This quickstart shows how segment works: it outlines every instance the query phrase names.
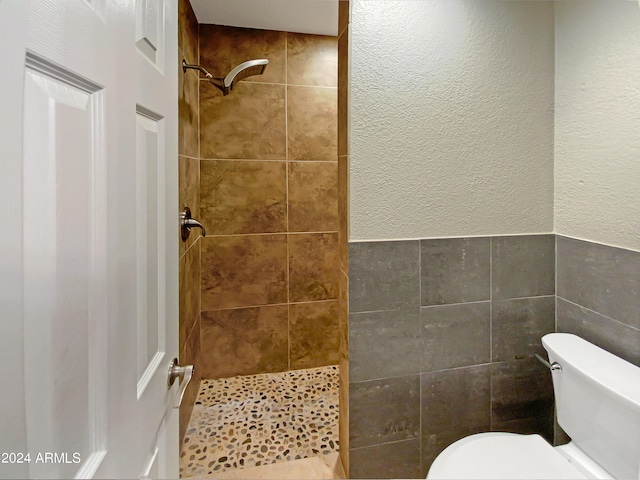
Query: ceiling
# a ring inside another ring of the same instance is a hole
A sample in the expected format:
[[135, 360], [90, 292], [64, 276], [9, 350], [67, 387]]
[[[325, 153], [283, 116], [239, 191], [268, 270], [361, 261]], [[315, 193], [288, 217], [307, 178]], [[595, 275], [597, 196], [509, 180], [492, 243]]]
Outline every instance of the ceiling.
[[284, 31], [313, 34], [337, 36], [338, 22], [338, 0], [190, 0], [199, 23]]

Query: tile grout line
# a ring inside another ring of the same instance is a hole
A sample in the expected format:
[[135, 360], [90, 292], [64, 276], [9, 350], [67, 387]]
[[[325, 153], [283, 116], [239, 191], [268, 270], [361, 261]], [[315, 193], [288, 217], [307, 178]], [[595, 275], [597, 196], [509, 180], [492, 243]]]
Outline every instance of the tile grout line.
[[[330, 90], [337, 90], [338, 86], [324, 85], [311, 85], [290, 83], [289, 84], [285, 78], [285, 82], [281, 83], [275, 82], [267, 82], [251, 80], [252, 81], [243, 81], [244, 85], [260, 85], [279, 86], [301, 88], [320, 88]], [[204, 77], [198, 76], [199, 80], [203, 82], [208, 82], [208, 79]], [[286, 72], [286, 66], [285, 68], [285, 74]], [[286, 46], [285, 49], [286, 52]]]
[[[338, 231], [309, 231], [299, 232], [295, 231], [293, 232], [281, 231], [279, 232], [251, 233], [245, 233], [223, 234], [215, 234], [207, 235], [206, 238], [219, 238], [238, 237], [263, 236], [294, 235], [299, 235], [322, 234], [338, 234]], [[523, 297], [526, 298], [538, 298], [536, 297]]]
[[[365, 383], [382, 381], [400, 378], [415, 377], [416, 375], [421, 378], [423, 375], [446, 372], [470, 369], [474, 369], [480, 367], [489, 367], [494, 364], [494, 362], [484, 362], [476, 364], [458, 366], [454, 367], [440, 368], [436, 370], [414, 373], [407, 373], [397, 376], [374, 377], [351, 382], [350, 384], [365, 384]], [[495, 364], [508, 364], [513, 361], [510, 360], [501, 361], [495, 362]]]
[[[558, 332], [558, 264], [557, 257], [558, 245], [558, 235], [554, 235], [554, 299], [555, 297], [554, 306], [554, 332]], [[553, 444], [555, 447], [556, 441], [557, 430], [556, 425], [557, 422], [556, 417], [557, 413], [556, 412], [555, 400], [552, 408], [553, 418], [554, 416], [553, 425]]]
[[222, 308], [215, 308], [211, 309], [203, 310], [203, 312], [218, 312], [232, 310], [237, 310], [253, 308], [274, 307], [281, 307], [291, 305], [300, 305], [313, 304], [328, 303], [337, 302], [340, 300], [337, 298], [332, 298], [330, 299], [318, 300], [314, 300], [298, 302], [286, 302], [271, 304], [266, 304], [243, 306], [238, 306]]
[[[422, 237], [400, 238], [378, 238], [368, 239], [364, 238], [358, 239], [351, 239], [350, 243], [356, 244], [363, 243], [400, 242], [430, 240], [442, 240], [465, 239], [488, 238], [528, 237], [531, 236], [549, 236], [555, 234], [547, 232], [547, 233], [541, 232], [543, 233], [532, 233], [510, 234], [480, 235], [454, 236], [442, 236]], [[351, 155], [342, 155], [342, 157], [348, 157]]]
[[[270, 159], [248, 158], [216, 158], [207, 157], [203, 158], [200, 158], [200, 160], [214, 162], [212, 161], [225, 162], [268, 162], [293, 163], [314, 164], [312, 163], [329, 164], [338, 164], [338, 159], [334, 160], [301, 159], [292, 159], [280, 158]], [[179, 156], [187, 156], [181, 154]]]
[[[420, 448], [421, 453], [423, 450], [423, 433], [422, 429], [423, 421], [423, 388], [422, 361], [424, 353], [423, 350], [423, 340], [422, 342], [423, 331], [422, 320], [419, 307], [418, 312], [418, 324], [420, 331], [419, 339], [420, 345], [419, 369], [418, 367], [419, 375], [419, 439], [418, 443]], [[422, 300], [422, 242], [418, 242], [418, 293], [419, 303], [421, 306]], [[419, 466], [421, 474], [423, 473], [424, 463], [423, 455], [420, 455], [420, 459]]]
[[[204, 237], [200, 236], [196, 239], [196, 240], [191, 243], [179, 257], [179, 260], [181, 260], [185, 258], [186, 256], [198, 241], [202, 238]], [[188, 242], [183, 241], [180, 239], [181, 242], [186, 243]]]
[[[197, 126], [198, 130], [197, 143], [198, 169], [198, 215], [201, 216], [202, 195], [201, 186], [201, 158], [202, 154], [201, 149], [201, 106], [200, 83], [198, 79], [197, 88]], [[199, 284], [199, 320], [198, 324], [199, 332], [199, 340], [198, 349], [202, 352], [203, 325], [202, 310], [203, 284], [202, 280], [203, 276], [202, 260], [203, 256], [202, 253], [204, 240], [199, 240], [199, 257], [200, 261], [199, 268], [200, 273]], [[196, 21], [197, 27], [196, 42], [196, 62], [200, 65], [200, 24]], [[197, 366], [201, 370], [202, 366], [200, 361]], [[201, 374], [197, 377], [201, 379]]]
[[291, 371], [291, 315], [291, 304], [287, 302], [287, 356], [287, 360], [288, 370]]
[[572, 305], [590, 312], [608, 320], [612, 321], [621, 326], [631, 329], [635, 331], [640, 331], [640, 328], [635, 327], [617, 319], [599, 312], [590, 308], [575, 302], [566, 298], [560, 296], [556, 296], [556, 307], [557, 305], [557, 300], [561, 300]]
[[554, 312], [555, 317], [554, 320], [554, 332], [558, 332], [558, 263], [557, 259], [558, 243], [558, 237], [559, 236], [555, 235], [554, 240], [554, 295], [555, 299]]
[[602, 246], [611, 248], [619, 250], [623, 250], [635, 253], [640, 253], [640, 249], [629, 247], [622, 246], [600, 241], [590, 240], [580, 237], [571, 236], [566, 234], [552, 233], [556, 238], [561, 237], [570, 240]]
[[290, 199], [289, 194], [289, 149], [288, 112], [288, 88], [287, 84], [288, 78], [288, 50], [289, 34], [286, 32], [284, 44], [284, 81], [285, 133], [285, 181], [286, 203], [286, 230], [287, 234], [286, 241], [286, 274], [287, 296], [287, 360], [288, 370], [291, 370], [291, 345], [292, 341], [291, 336], [291, 293], [290, 264], [289, 207], [289, 203]]
[[287, 163], [289, 160], [289, 142], [288, 121], [289, 117], [288, 112], [288, 55], [288, 32], [285, 37], [285, 50], [284, 54], [285, 72], [284, 82], [285, 94], [285, 156]]
[[[199, 160], [201, 159], [201, 126], [200, 103], [200, 84], [198, 80], [197, 97], [197, 107], [198, 105], [197, 113], [198, 135], [198, 139], [197, 152]], [[201, 24], [197, 23], [197, 31], [196, 36], [197, 40], [196, 47], [196, 63], [200, 65], [200, 25]], [[200, 184], [198, 187], [198, 193], [200, 198]]]
[[200, 158], [199, 157], [195, 157], [187, 155], [181, 154], [179, 154], [179, 157], [181, 157], [193, 160], [198, 160], [199, 162]]
[[[200, 83], [198, 79], [197, 84], [197, 133], [197, 156], [198, 176], [197, 189], [198, 215], [201, 216], [201, 200], [202, 196], [201, 187], [201, 109], [200, 104], [201, 100], [200, 91]], [[197, 321], [198, 325], [198, 342], [197, 346], [198, 352], [202, 351], [203, 324], [202, 311], [202, 297], [203, 293], [202, 276], [202, 253], [204, 240], [201, 238], [198, 242], [199, 273], [198, 284], [198, 317]], [[196, 20], [196, 63], [200, 65], [200, 25]], [[202, 363], [198, 357], [197, 369], [201, 371]], [[201, 374], [198, 373], [196, 378], [201, 381]], [[193, 407], [191, 415], [193, 417]], [[192, 422], [190, 418], [188, 423]]]
[[[409, 307], [410, 308], [428, 309], [457, 306], [466, 305], [491, 304], [493, 300], [490, 299], [486, 300], [478, 300], [466, 302], [440, 304], [426, 305], [422, 305], [418, 307]], [[555, 298], [555, 295], [539, 295], [541, 296], [521, 297], [496, 299], [496, 302], [505, 302], [523, 300], [529, 300], [549, 298]], [[397, 308], [374, 310], [352, 311], [349, 313], [355, 315], [368, 313], [385, 312], [389, 312], [404, 309], [408, 307], [397, 307]], [[336, 233], [334, 232], [314, 232], [317, 233]]]
[[[476, 300], [467, 302], [449, 303], [440, 304], [422, 305], [421, 304], [420, 309], [425, 309], [443, 307], [456, 306], [465, 305], [482, 304], [489, 303], [492, 301], [489, 299], [485, 300]], [[506, 300], [511, 300], [510, 298]]]
[[[489, 307], [489, 348], [490, 352], [489, 363], [491, 366], [493, 363], [493, 237], [489, 237], [489, 258], [490, 262]], [[489, 370], [489, 430], [493, 427], [494, 422], [492, 405], [493, 395], [493, 380], [492, 369], [490, 365]]]

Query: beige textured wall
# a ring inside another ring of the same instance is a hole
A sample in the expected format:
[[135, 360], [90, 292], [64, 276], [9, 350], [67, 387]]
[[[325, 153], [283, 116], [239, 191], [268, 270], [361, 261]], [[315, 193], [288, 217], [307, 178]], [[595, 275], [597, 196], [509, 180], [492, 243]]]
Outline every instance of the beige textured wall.
[[588, 1], [564, 1], [556, 3], [555, 171], [555, 230], [558, 234], [640, 251], [640, 96], [638, 90], [640, 83], [640, 10], [636, 3], [623, 0], [592, 0]]
[[[191, 64], [198, 63], [198, 23], [188, 0], [179, 0], [179, 56], [177, 63], [179, 86], [179, 211], [188, 206], [191, 210], [194, 218], [199, 218], [200, 214], [199, 202], [200, 164], [199, 158], [198, 111], [198, 75], [192, 70], [182, 71], [182, 59]], [[184, 435], [198, 390], [201, 369], [198, 361], [200, 346], [200, 238], [198, 230], [193, 230], [186, 243], [180, 239], [179, 282], [179, 348], [180, 364], [195, 364], [195, 377], [187, 389], [180, 411], [180, 439]]]
[[463, 0], [357, 0], [352, 2], [351, 37], [351, 89], [350, 224], [352, 240], [399, 239], [552, 232], [553, 224], [553, 128], [554, 16], [553, 2], [537, 1]]
[[307, 368], [338, 363], [338, 295], [339, 291], [337, 141], [337, 38], [200, 24], [200, 63], [216, 77], [223, 77], [237, 64], [250, 59], [267, 58], [269, 62], [264, 75], [251, 77], [239, 83], [227, 97], [204, 79], [200, 79], [200, 219], [207, 228], [207, 237], [202, 240], [201, 287], [201, 375], [212, 378]]

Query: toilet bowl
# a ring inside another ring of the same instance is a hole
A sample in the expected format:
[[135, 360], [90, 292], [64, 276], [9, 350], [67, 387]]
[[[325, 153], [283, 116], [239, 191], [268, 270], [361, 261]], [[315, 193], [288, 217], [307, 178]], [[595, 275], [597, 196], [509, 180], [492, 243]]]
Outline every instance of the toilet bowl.
[[625, 361], [574, 335], [566, 334], [548, 334], [543, 337], [542, 342], [549, 355], [554, 388], [558, 422], [572, 439], [570, 443], [554, 448], [540, 436], [497, 432], [474, 434], [457, 441], [446, 448], [434, 461], [427, 476], [429, 480], [444, 479], [640, 479], [640, 368]]
[[537, 479], [541, 480], [584, 479], [612, 479], [614, 478], [583, 454], [570, 445], [553, 447], [539, 435], [527, 435], [497, 432], [470, 435], [452, 444], [439, 455], [431, 466], [427, 479]]

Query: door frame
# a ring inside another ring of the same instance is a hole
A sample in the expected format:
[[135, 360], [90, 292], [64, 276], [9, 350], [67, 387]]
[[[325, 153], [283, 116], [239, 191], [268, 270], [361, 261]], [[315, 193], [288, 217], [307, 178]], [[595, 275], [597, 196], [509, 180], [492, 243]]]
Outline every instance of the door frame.
[[[0, 102], [2, 109], [0, 116], [0, 160], [2, 164], [2, 173], [0, 177], [0, 203], [3, 207], [2, 233], [0, 239], [0, 349], [4, 354], [4, 379], [5, 389], [0, 397], [0, 432], [11, 432], [11, 435], [0, 435], [0, 452], [25, 452], [27, 447], [24, 384], [22, 364], [24, 331], [21, 308], [23, 295], [21, 266], [23, 238], [21, 229], [11, 227], [21, 224], [23, 212], [22, 197], [22, 164], [14, 160], [22, 157], [23, 80], [26, 52], [12, 46], [26, 44], [27, 18], [27, 2], [23, 0], [0, 0], [0, 47], [0, 63], [3, 73], [0, 83]], [[16, 463], [2, 465], [2, 476], [25, 478], [28, 474], [28, 465]]]

